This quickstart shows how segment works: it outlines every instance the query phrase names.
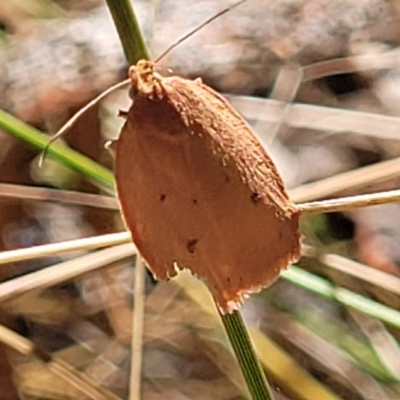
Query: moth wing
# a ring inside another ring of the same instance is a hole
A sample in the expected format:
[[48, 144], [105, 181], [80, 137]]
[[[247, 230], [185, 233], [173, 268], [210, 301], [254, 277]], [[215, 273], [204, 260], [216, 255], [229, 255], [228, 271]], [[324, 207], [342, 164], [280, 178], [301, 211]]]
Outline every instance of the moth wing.
[[[116, 174], [118, 194], [126, 224], [140, 252], [157, 278], [164, 279], [174, 276], [177, 268], [187, 268], [206, 281], [223, 312], [228, 312], [238, 307], [245, 296], [271, 284], [288, 263], [297, 258], [299, 253], [298, 218], [297, 211], [287, 198], [279, 178], [270, 177], [279, 193], [279, 201], [284, 203], [284, 210], [266, 197], [265, 193], [256, 193], [238, 158], [244, 159], [248, 169], [252, 169], [254, 146], [261, 146], [240, 116], [228, 111], [228, 122], [219, 111], [220, 103], [210, 105], [204, 88], [193, 81], [175, 80], [165, 77], [164, 88], [168, 96], [156, 102], [139, 95], [128, 113], [128, 118], [116, 145]], [[236, 140], [244, 128], [246, 137], [254, 141], [251, 148], [241, 147], [235, 157], [235, 149], [226, 149], [221, 143]], [[267, 158], [265, 163], [271, 163], [266, 153], [257, 149], [257, 157]]]

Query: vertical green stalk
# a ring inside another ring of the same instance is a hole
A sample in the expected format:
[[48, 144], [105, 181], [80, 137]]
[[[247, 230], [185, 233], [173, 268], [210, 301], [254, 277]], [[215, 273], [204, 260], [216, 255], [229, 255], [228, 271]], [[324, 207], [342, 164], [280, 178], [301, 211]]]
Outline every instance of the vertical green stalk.
[[137, 19], [132, 6], [130, 0], [107, 0], [107, 4], [113, 19], [127, 59], [130, 64], [136, 64], [139, 59], [149, 59], [149, 55]]
[[252, 345], [251, 341], [239, 311], [236, 311], [231, 314], [224, 315], [220, 314], [222, 321], [235, 354], [247, 385], [253, 400], [272, 400], [273, 398], [269, 385]]
[[[229, 339], [234, 351], [253, 400], [272, 400], [272, 395], [267, 381], [263, 371], [257, 358], [245, 326], [239, 312], [235, 312], [227, 315], [220, 315]], [[108, 6], [112, 15], [128, 61], [132, 64], [136, 63], [140, 58], [149, 58], [147, 50], [134, 12], [129, 0], [107, 0]]]

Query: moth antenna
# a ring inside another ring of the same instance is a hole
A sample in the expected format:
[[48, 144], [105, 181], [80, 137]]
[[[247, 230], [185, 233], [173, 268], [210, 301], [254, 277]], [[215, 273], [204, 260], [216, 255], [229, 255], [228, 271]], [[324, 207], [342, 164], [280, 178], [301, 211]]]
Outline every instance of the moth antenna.
[[104, 91], [99, 95], [92, 100], [83, 107], [68, 120], [56, 133], [48, 142], [45, 146], [40, 156], [39, 161], [39, 167], [42, 167], [49, 148], [55, 141], [65, 134], [68, 130], [72, 128], [79, 119], [81, 117], [90, 109], [111, 93], [118, 89], [122, 88], [130, 83], [130, 79], [127, 79], [114, 85]]
[[[42, 151], [39, 161], [39, 166], [42, 167], [49, 148], [52, 144], [74, 126], [74, 125], [81, 116], [105, 97], [114, 91], [127, 85], [131, 82], [129, 78], [112, 86], [100, 94], [81, 109], [63, 125], [61, 129], [51, 138]], [[181, 43], [188, 38], [216, 19], [235, 8], [248, 0], [239, 0], [238, 2], [222, 10], [198, 26], [169, 47], [154, 61], [155, 65], [157, 63], [170, 52]]]
[[205, 21], [174, 43], [168, 48], [159, 56], [158, 56], [154, 62], [154, 64], [156, 64], [169, 53], [181, 43], [194, 34], [213, 21], [223, 15], [232, 10], [243, 3], [247, 1], [248, 0], [239, 0], [238, 2], [224, 9], [216, 14]]

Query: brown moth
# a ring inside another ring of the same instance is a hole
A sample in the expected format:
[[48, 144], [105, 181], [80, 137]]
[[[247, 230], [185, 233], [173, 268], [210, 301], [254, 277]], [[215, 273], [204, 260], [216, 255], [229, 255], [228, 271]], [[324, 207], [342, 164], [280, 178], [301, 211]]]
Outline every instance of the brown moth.
[[225, 313], [237, 309], [248, 294], [259, 291], [276, 280], [280, 272], [299, 257], [300, 247], [298, 228], [299, 210], [288, 198], [278, 171], [265, 150], [249, 126], [224, 98], [199, 80], [188, 80], [176, 76], [164, 77], [154, 71], [154, 63], [141, 59], [129, 72], [134, 99], [131, 108], [125, 115], [127, 120], [115, 145], [115, 169], [118, 195], [126, 224], [138, 249], [157, 279], [167, 279], [176, 275], [177, 270], [186, 268], [206, 282], [215, 298], [221, 311]]

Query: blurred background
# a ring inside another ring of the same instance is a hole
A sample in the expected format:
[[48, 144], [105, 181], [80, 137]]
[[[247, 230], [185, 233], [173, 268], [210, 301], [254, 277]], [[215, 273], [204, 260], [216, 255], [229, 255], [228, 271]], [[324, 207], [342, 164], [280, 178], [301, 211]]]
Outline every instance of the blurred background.
[[[273, 156], [295, 202], [390, 190], [399, 187], [400, 165], [400, 4], [398, 0], [276, 0], [270, 1], [250, 0], [212, 23], [168, 54], [157, 66], [161, 74], [198, 78], [225, 95], [249, 122]], [[94, 394], [73, 385], [33, 355], [24, 355], [6, 345], [0, 345], [0, 399], [127, 399], [131, 361], [132, 314], [135, 261], [125, 255], [97, 270], [49, 287], [6, 292], [7, 284], [43, 268], [85, 256], [83, 252], [3, 265], [0, 269], [0, 323], [37, 344], [39, 348], [65, 361], [73, 370], [84, 373]], [[266, 368], [277, 399], [400, 399], [400, 330], [311, 292], [282, 278], [278, 282], [246, 303], [243, 313], [249, 325], [260, 333], [269, 358]], [[81, 107], [105, 89], [126, 77], [128, 67], [115, 29], [105, 3], [99, 0], [3, 0], [0, 9], [0, 108], [46, 133], [53, 134]], [[146, 279], [146, 291], [143, 346], [142, 399], [246, 399], [246, 389], [217, 317], [187, 294], [194, 282], [156, 284], [149, 275]], [[0, 250], [12, 250], [125, 230], [116, 203], [93, 198], [93, 205], [64, 199], [64, 190], [100, 195], [110, 194], [84, 177], [48, 157], [42, 169], [38, 165], [39, 151], [6, 133], [0, 131]], [[400, 307], [400, 207], [396, 204], [302, 218], [305, 252], [298, 266], [329, 282], [399, 311]], [[132, 3], [154, 59], [179, 38], [232, 2], [204, 0], [137, 0]], [[117, 91], [87, 113], [64, 138], [68, 145], [112, 170], [113, 159], [104, 143], [117, 137], [123, 121], [116, 115], [131, 104], [126, 90]], [[35, 201], [28, 190], [17, 191], [15, 186], [40, 189]], [[54, 201], [52, 189], [58, 189], [61, 201]]]

